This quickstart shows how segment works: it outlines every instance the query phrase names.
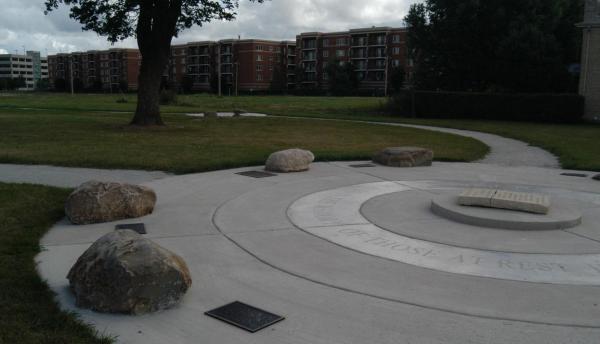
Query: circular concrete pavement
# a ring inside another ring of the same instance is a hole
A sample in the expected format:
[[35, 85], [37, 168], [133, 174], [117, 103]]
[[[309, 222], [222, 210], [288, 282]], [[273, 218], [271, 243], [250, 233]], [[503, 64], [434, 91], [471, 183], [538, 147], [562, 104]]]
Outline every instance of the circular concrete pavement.
[[[119, 343], [395, 343], [596, 343], [600, 335], [600, 183], [591, 179], [562, 176], [562, 170], [533, 167], [505, 167], [482, 164], [437, 163], [427, 168], [401, 169], [378, 166], [355, 168], [356, 162], [316, 163], [309, 172], [255, 179], [236, 174], [261, 167], [170, 177], [145, 183], [156, 190], [159, 199], [154, 215], [119, 223], [145, 222], [149, 237], [187, 260], [195, 283], [178, 308], [141, 317], [105, 315], [75, 308], [65, 275], [81, 253], [103, 234], [113, 230], [116, 223], [81, 226], [59, 223], [41, 240], [46, 250], [37, 257], [38, 270], [58, 296], [63, 308], [75, 311], [101, 331], [118, 336]], [[512, 190], [543, 193], [565, 201], [582, 214], [582, 224], [568, 229], [525, 231], [486, 228], [459, 223], [434, 214], [430, 208], [432, 198], [455, 194], [467, 187], [508, 188]], [[203, 315], [205, 311], [238, 300], [287, 317], [285, 321], [252, 335]]]

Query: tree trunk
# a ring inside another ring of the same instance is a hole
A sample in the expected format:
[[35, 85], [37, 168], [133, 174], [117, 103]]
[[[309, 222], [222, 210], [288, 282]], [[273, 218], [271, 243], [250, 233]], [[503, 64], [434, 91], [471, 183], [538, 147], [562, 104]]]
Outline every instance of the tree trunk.
[[162, 76], [168, 65], [171, 47], [171, 40], [177, 31], [176, 26], [181, 12], [182, 0], [163, 1], [154, 0], [140, 2], [140, 10], [136, 32], [138, 44], [142, 59], [138, 81], [138, 99], [136, 112], [130, 125], [150, 126], [157, 125], [164, 125], [160, 113], [160, 96]]
[[164, 125], [160, 113], [160, 92], [162, 76], [166, 66], [166, 62], [161, 63], [160, 59], [153, 59], [143, 58], [141, 63], [140, 72], [138, 80], [138, 95], [136, 112], [130, 125], [148, 126], [159, 125]]

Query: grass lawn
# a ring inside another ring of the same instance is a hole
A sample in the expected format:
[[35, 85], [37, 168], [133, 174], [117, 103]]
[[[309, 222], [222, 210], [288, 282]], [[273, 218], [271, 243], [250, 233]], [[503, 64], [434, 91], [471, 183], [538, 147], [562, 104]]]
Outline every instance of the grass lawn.
[[[600, 147], [597, 143], [600, 136], [600, 125], [583, 124], [575, 125], [563, 125], [531, 123], [466, 120], [433, 120], [400, 118], [384, 114], [382, 110], [385, 98], [353, 97], [340, 98], [332, 97], [257, 96], [227, 97], [220, 98], [209, 95], [179, 96], [180, 106], [164, 106], [162, 111], [175, 113], [180, 112], [226, 111], [241, 108], [248, 111], [267, 113], [273, 115], [398, 122], [440, 126], [488, 132], [521, 140], [550, 151], [558, 156], [564, 168], [600, 171]], [[102, 110], [132, 111], [135, 107], [135, 95], [127, 95], [128, 103], [123, 105], [115, 102], [121, 95], [78, 95], [74, 97], [64, 94], [47, 93], [37, 94], [21, 94], [0, 94], [0, 109], [10, 107], [22, 107], [64, 109], [70, 109], [79, 111]], [[8, 157], [2, 152], [0, 156], [7, 161]]]
[[[376, 115], [382, 113], [382, 107], [385, 103], [386, 98], [368, 97], [309, 97], [287, 96], [259, 96], [219, 97], [207, 94], [178, 95], [178, 105], [162, 107], [163, 112], [178, 113], [228, 111], [239, 109], [273, 115], [296, 116], [309, 116], [318, 117], [324, 114], [356, 117], [364, 115]], [[0, 107], [24, 107], [67, 110], [90, 111], [135, 111], [137, 98], [135, 94], [120, 95], [116, 94], [78, 94], [74, 96], [62, 93], [16, 93], [12, 94], [0, 94]], [[122, 98], [127, 99], [127, 103], [121, 104], [116, 101]]]
[[122, 168], [169, 171], [177, 173], [185, 173], [262, 164], [273, 151], [293, 147], [312, 150], [320, 161], [339, 160], [369, 159], [375, 151], [388, 146], [414, 145], [431, 148], [435, 151], [437, 160], [450, 161], [471, 161], [483, 157], [488, 151], [488, 147], [474, 139], [422, 130], [349, 122], [278, 118], [264, 118], [194, 119], [178, 114], [165, 115], [165, 119], [169, 125], [163, 128], [139, 129], [124, 126], [131, 115], [118, 113], [91, 113], [55, 110], [51, 111], [0, 109], [0, 162], [43, 164], [105, 168]]
[[99, 336], [94, 329], [80, 323], [74, 315], [61, 312], [46, 284], [38, 276], [35, 269], [34, 257], [39, 251], [39, 240], [46, 230], [64, 216], [63, 205], [69, 190], [29, 185], [0, 184], [0, 343], [39, 344], [112, 343], [110, 338]]

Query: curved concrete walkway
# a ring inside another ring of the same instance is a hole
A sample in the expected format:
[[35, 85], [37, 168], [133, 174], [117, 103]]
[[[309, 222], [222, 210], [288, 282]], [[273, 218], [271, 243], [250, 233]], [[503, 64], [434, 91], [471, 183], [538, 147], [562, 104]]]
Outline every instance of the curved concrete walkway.
[[[480, 141], [490, 147], [490, 152], [482, 159], [476, 162], [502, 166], [522, 166], [552, 168], [560, 168], [560, 163], [557, 157], [549, 152], [541, 148], [532, 146], [525, 142], [513, 139], [503, 137], [498, 135], [475, 131], [448, 128], [431, 126], [406, 124], [390, 122], [380, 122], [316, 118], [310, 118], [315, 120], [334, 121], [338, 121], [404, 127], [443, 132], [473, 138]], [[280, 117], [302, 119], [307, 119], [303, 117], [287, 116], [270, 116], [273, 117]]]
[[[555, 157], [540, 149], [494, 135], [461, 130], [390, 123], [372, 123], [441, 131], [472, 137], [490, 146], [492, 152], [479, 163], [434, 163], [432, 168], [398, 169], [379, 166], [355, 169], [350, 162], [317, 163], [306, 173], [280, 175], [259, 180], [235, 174], [250, 168], [177, 176], [154, 172], [60, 168], [48, 166], [0, 165], [0, 180], [74, 187], [90, 178], [144, 184], [153, 188], [159, 197], [155, 213], [147, 217], [118, 223], [145, 222], [150, 239], [181, 255], [188, 263], [195, 282], [179, 307], [164, 312], [138, 317], [99, 314], [76, 307], [65, 276], [74, 262], [95, 240], [114, 229], [115, 223], [75, 226], [64, 221], [54, 226], [41, 241], [45, 249], [36, 259], [38, 271], [56, 293], [63, 309], [76, 312], [102, 332], [118, 336], [119, 343], [149, 343], [350, 344], [428, 344], [469, 343], [504, 344], [591, 343], [600, 338], [600, 261], [593, 260], [600, 252], [600, 183], [588, 179], [562, 176]], [[504, 185], [546, 192], [582, 203], [589, 226], [547, 234], [539, 231], [514, 233], [453, 224], [426, 211], [430, 197], [438, 193], [453, 192], [467, 185], [475, 186]], [[339, 232], [362, 242], [350, 242], [336, 234], [324, 238], [336, 225], [355, 226], [345, 220], [349, 207], [337, 204], [344, 198], [324, 193], [334, 189], [354, 199], [344, 188], [393, 183], [403, 191], [390, 194], [391, 200], [374, 198], [354, 204], [361, 209], [368, 201], [379, 202], [375, 212], [364, 206], [366, 221], [392, 219], [381, 231], [394, 234], [394, 245], [380, 237], [365, 237], [360, 228], [341, 228]], [[249, 334], [203, 315], [205, 311], [238, 300], [286, 316], [287, 320], [256, 334]], [[303, 209], [301, 199], [322, 193], [318, 209]], [[400, 247], [400, 235], [419, 243], [434, 243], [435, 251], [411, 245]], [[299, 221], [300, 213], [328, 223], [320, 228]], [[390, 259], [378, 249], [401, 248], [406, 255]], [[583, 283], [569, 283], [572, 274]], [[380, 246], [373, 253], [365, 244]], [[460, 253], [454, 257], [446, 254], [450, 249]], [[464, 255], [462, 247], [468, 247], [471, 255]], [[538, 274], [537, 279], [528, 279], [529, 274]], [[394, 228], [399, 223], [413, 225]]]
[[[473, 343], [502, 344], [595, 343], [600, 336], [600, 262], [592, 259], [600, 253], [600, 183], [587, 178], [562, 177], [562, 170], [534, 167], [507, 167], [473, 163], [434, 163], [432, 167], [408, 169], [382, 167], [353, 168], [354, 162], [316, 163], [309, 172], [254, 179], [236, 173], [264, 168], [257, 167], [171, 177], [146, 183], [158, 193], [156, 212], [141, 219], [122, 221], [117, 223], [145, 222], [149, 238], [186, 259], [195, 282], [179, 307], [160, 313], [139, 317], [100, 314], [76, 308], [65, 276], [78, 257], [98, 238], [114, 229], [115, 223], [75, 226], [63, 221], [50, 230], [40, 243], [46, 248], [36, 259], [39, 272], [52, 288], [64, 309], [76, 312], [101, 331], [118, 336], [120, 343], [160, 344], [169, 343], [329, 344], [334, 343], [357, 344], [456, 344]], [[587, 225], [565, 231], [506, 231], [458, 224], [439, 218], [427, 210], [432, 197], [440, 193], [456, 192], [466, 186], [510, 185], [516, 189], [542, 192], [580, 202]], [[206, 311], [237, 300], [286, 316], [286, 321], [252, 335], [203, 315]], [[361, 225], [371, 219], [389, 223], [384, 230], [395, 237], [369, 236]], [[371, 185], [392, 185], [392, 200], [373, 198], [364, 191], [372, 191]], [[397, 236], [419, 236], [407, 245], [400, 242]], [[586, 279], [585, 283], [571, 283], [566, 274]], [[365, 207], [367, 197], [379, 204], [374, 208]], [[302, 201], [314, 196], [319, 206]], [[357, 220], [359, 206], [366, 217]], [[418, 227], [411, 235], [408, 223]], [[421, 243], [437, 246], [431, 251]], [[408, 226], [393, 229], [399, 222]]]
[[170, 174], [164, 172], [154, 171], [120, 170], [82, 168], [62, 167], [43, 165], [0, 164], [0, 182], [11, 183], [27, 183], [70, 188], [76, 187], [90, 180], [106, 181], [139, 184], [149, 182], [171, 176]]
[[524, 142], [518, 140], [502, 137], [497, 135], [474, 131], [428, 126], [403, 124], [385, 123], [388, 125], [400, 125], [398, 126], [429, 130], [454, 134], [474, 138], [484, 143], [490, 147], [490, 152], [486, 157], [478, 162], [488, 164], [506, 166], [527, 166], [553, 168], [560, 168], [560, 164], [557, 157], [542, 148], [532, 146]]

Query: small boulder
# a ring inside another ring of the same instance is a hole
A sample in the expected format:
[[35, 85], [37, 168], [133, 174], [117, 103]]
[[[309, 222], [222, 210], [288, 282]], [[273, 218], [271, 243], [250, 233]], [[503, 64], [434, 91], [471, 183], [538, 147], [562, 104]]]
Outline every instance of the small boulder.
[[274, 172], [281, 172], [285, 173], [306, 171], [310, 169], [310, 164], [314, 161], [315, 157], [313, 153], [309, 151], [300, 149], [291, 149], [277, 152], [270, 155], [266, 163], [266, 170]]
[[600, 174], [599, 174], [595, 176], [594, 175], [593, 179], [599, 181], [600, 181]]
[[119, 183], [110, 183], [94, 181], [90, 181], [83, 184], [70, 194], [65, 205], [65, 211], [67, 216], [72, 223], [79, 225], [108, 222], [125, 219], [141, 217], [152, 213], [157, 199], [155, 192], [151, 189], [146, 187]]
[[119, 230], [107, 234], [94, 243], [78, 260], [69, 272], [67, 277], [70, 283], [70, 287], [75, 296], [77, 306], [83, 308], [105, 313], [118, 313], [138, 315], [154, 312], [170, 308], [177, 304], [190, 287], [192, 282], [189, 270], [182, 258], [131, 230]]
[[434, 155], [433, 151], [428, 149], [416, 147], [390, 147], [392, 148], [387, 148], [380, 152], [376, 153], [372, 160], [375, 162], [386, 166], [397, 167], [410, 167], [431, 166]]

